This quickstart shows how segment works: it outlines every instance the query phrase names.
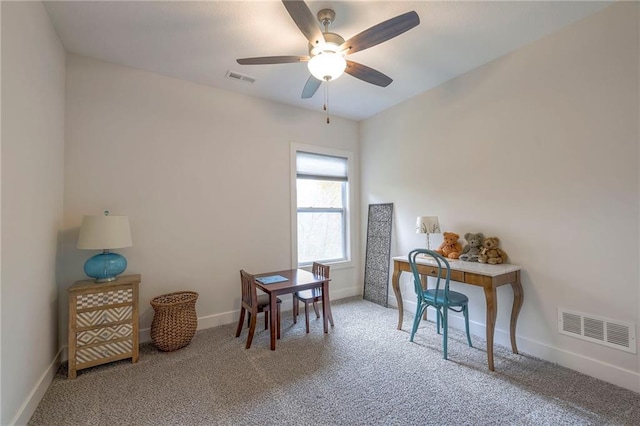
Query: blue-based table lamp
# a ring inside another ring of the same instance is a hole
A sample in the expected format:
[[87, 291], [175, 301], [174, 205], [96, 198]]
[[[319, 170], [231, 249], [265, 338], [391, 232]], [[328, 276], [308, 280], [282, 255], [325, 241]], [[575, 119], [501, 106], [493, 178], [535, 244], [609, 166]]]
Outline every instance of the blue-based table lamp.
[[103, 250], [103, 252], [88, 259], [83, 268], [87, 276], [94, 278], [96, 282], [105, 282], [114, 281], [116, 277], [124, 272], [127, 266], [127, 260], [121, 255], [109, 251], [113, 249], [122, 248], [132, 246], [132, 242], [128, 216], [110, 216], [106, 210], [102, 216], [84, 216], [81, 227], [77, 245], [78, 249]]

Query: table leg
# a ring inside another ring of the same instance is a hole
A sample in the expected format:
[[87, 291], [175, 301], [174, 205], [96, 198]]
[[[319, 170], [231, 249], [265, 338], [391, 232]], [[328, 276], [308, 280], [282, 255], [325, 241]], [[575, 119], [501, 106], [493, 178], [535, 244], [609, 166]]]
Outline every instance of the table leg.
[[510, 332], [511, 344], [513, 353], [517, 354], [518, 352], [516, 341], [516, 327], [517, 321], [523, 302], [523, 290], [520, 279], [520, 271], [516, 271], [516, 281], [513, 283], [511, 283], [512, 288], [514, 297], [511, 315]]
[[328, 333], [328, 324], [329, 300], [330, 300], [329, 295], [329, 281], [324, 281], [322, 284], [322, 297], [323, 301], [322, 302], [323, 318], [324, 334]]
[[396, 298], [398, 309], [398, 318], [399, 316], [398, 322], [397, 329], [400, 330], [402, 329], [403, 319], [403, 302], [401, 293], [399, 285], [399, 277], [401, 273], [399, 266], [396, 261], [394, 263], [394, 271], [392, 277], [392, 287]]
[[277, 297], [274, 293], [270, 293], [270, 346], [271, 350], [276, 350], [276, 339], [277, 317]]
[[497, 312], [497, 305], [496, 307], [497, 298], [495, 286], [491, 285], [492, 286], [485, 286], [484, 290], [486, 301], [486, 332], [487, 350], [488, 366], [490, 371], [494, 371], [494, 366], [493, 347], [495, 327]]

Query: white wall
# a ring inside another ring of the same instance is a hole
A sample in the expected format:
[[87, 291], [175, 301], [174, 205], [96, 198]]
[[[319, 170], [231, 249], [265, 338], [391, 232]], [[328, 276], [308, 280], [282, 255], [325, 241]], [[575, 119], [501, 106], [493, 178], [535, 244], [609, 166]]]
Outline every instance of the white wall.
[[[411, 249], [425, 244], [424, 236], [414, 234], [415, 217], [436, 214], [444, 231], [475, 232], [498, 236], [514, 264], [523, 266], [524, 303], [517, 328], [518, 349], [640, 392], [640, 361], [637, 355], [557, 334], [557, 307], [639, 324], [639, 299], [639, 69], [638, 4], [625, 2], [614, 6], [361, 123], [362, 218], [368, 203], [395, 202], [394, 255], [404, 255]], [[498, 290], [497, 342], [507, 345], [512, 293], [509, 285]], [[484, 297], [480, 287], [455, 286], [470, 296], [473, 333], [484, 336], [485, 312]], [[404, 301], [408, 304], [416, 299], [406, 273], [401, 278]], [[432, 244], [440, 245], [441, 236], [432, 236]]]
[[[129, 260], [128, 273], [142, 273], [140, 295], [141, 329], [149, 329], [154, 314], [149, 302], [153, 297], [173, 291], [192, 290], [200, 293], [196, 307], [200, 328], [236, 321], [240, 299], [239, 270], [266, 272], [291, 267], [290, 143], [294, 142], [324, 146], [357, 152], [357, 123], [335, 117], [328, 126], [321, 112], [316, 113], [69, 54], [67, 68], [66, 154], [65, 158], [64, 283], [67, 287], [75, 280], [84, 278], [83, 262], [94, 253], [75, 249], [79, 225], [84, 214], [99, 214], [104, 210], [129, 216], [134, 247], [117, 250]], [[362, 293], [358, 267], [332, 271], [332, 299]], [[66, 307], [61, 299], [60, 336], [66, 340]], [[357, 245], [354, 255], [359, 258]]]
[[56, 359], [59, 347], [57, 330], [59, 296], [56, 284], [56, 261], [59, 231], [62, 225], [63, 203], [65, 54], [41, 2], [2, 2], [2, 78], [2, 132], [1, 200], [2, 288], [1, 316], [2, 332], [1, 379], [2, 395], [0, 424], [26, 423], [48, 385], [57, 366]]

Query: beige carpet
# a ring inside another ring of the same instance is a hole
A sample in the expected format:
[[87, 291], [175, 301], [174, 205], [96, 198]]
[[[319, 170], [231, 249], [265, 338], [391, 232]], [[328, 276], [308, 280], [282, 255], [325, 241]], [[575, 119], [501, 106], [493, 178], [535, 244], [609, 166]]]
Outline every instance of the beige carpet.
[[335, 325], [327, 335], [322, 334], [322, 320], [313, 320], [310, 334], [305, 334], [303, 315], [295, 326], [288, 311], [283, 313], [282, 337], [275, 352], [269, 350], [269, 334], [260, 327], [250, 350], [245, 350], [246, 328], [240, 338], [234, 338], [235, 323], [198, 332], [189, 346], [171, 353], [158, 352], [151, 344], [142, 345], [139, 363], [123, 361], [80, 371], [76, 380], [67, 380], [63, 365], [30, 421], [31, 425], [242, 425], [256, 424], [335, 425], [497, 425], [640, 425], [640, 394], [632, 392], [526, 355], [514, 355], [508, 348], [495, 346], [495, 373], [487, 371], [485, 340], [473, 335], [474, 348], [468, 348], [463, 333], [451, 330], [449, 344], [449, 362], [441, 359], [441, 342], [433, 323], [422, 323], [414, 343], [409, 342], [410, 315], [406, 315], [403, 331], [396, 330], [397, 312], [357, 298], [333, 302]]

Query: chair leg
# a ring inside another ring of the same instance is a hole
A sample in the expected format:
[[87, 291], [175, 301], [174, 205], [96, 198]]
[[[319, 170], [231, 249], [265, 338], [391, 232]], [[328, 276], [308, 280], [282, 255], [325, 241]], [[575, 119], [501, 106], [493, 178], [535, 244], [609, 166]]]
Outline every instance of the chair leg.
[[251, 317], [252, 316], [251, 312], [247, 312], [247, 327], [250, 327], [250, 323]]
[[266, 330], [268, 329], [269, 319], [269, 312], [270, 311], [266, 310], [264, 312], [264, 329]]
[[314, 300], [313, 305], [316, 315], [317, 318], [321, 318], [320, 317], [318, 306], [318, 302], [316, 301], [315, 301]]
[[241, 307], [240, 315], [238, 324], [235, 337], [239, 337], [241, 333], [244, 320], [245, 314], [246, 309], [243, 307]]
[[308, 301], [305, 301], [305, 319], [306, 329], [306, 333], [309, 333], [309, 305]]
[[257, 315], [251, 315], [251, 319], [249, 329], [249, 333], [247, 338], [246, 349], [249, 349], [251, 345], [256, 326], [256, 319]]
[[469, 329], [468, 307], [468, 306], [469, 305], [465, 305], [463, 308], [463, 313], [465, 320], [465, 325], [467, 338], [469, 346], [469, 347], [473, 347], [471, 341]]
[[422, 305], [417, 308], [410, 338], [410, 342], [414, 342], [414, 337], [421, 319], [423, 312], [427, 310], [426, 309], [427, 305]]
[[439, 308], [436, 308], [436, 315], [437, 319], [436, 323], [437, 329], [437, 334], [440, 334], [441, 332], [441, 312]]
[[448, 324], [448, 309], [447, 307], [443, 307], [443, 357], [446, 361], [447, 357], [447, 344]]

